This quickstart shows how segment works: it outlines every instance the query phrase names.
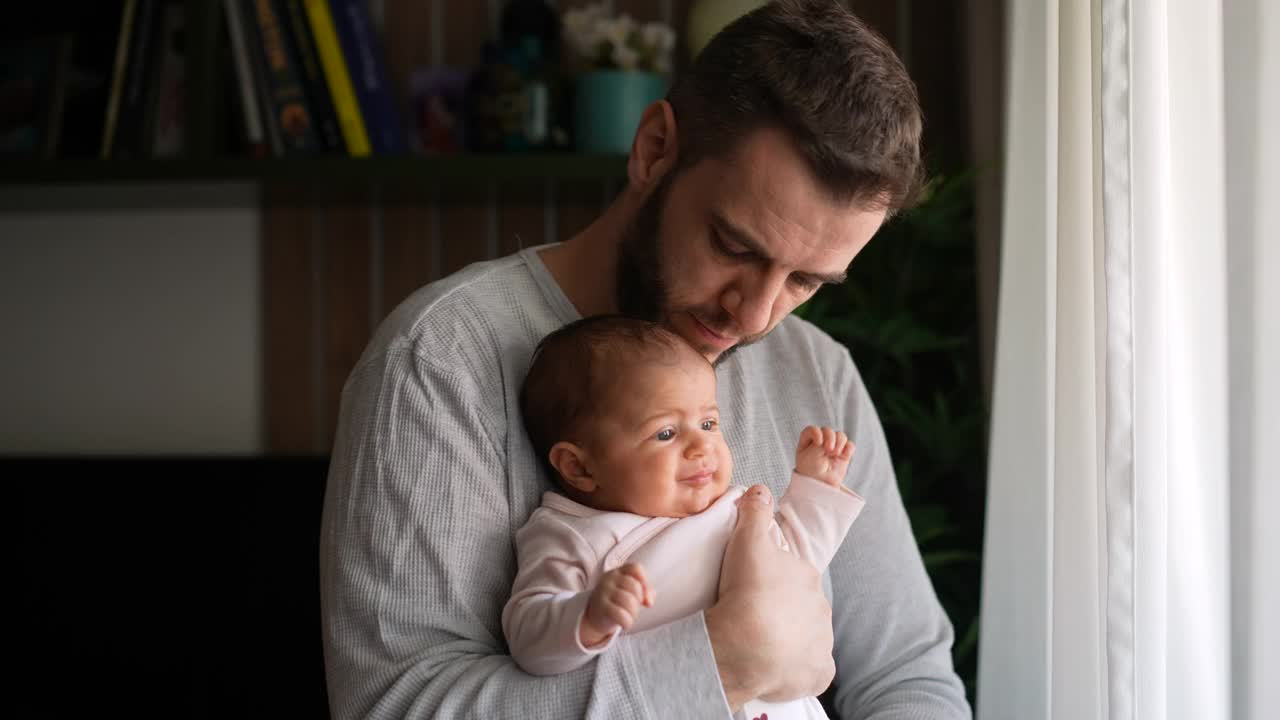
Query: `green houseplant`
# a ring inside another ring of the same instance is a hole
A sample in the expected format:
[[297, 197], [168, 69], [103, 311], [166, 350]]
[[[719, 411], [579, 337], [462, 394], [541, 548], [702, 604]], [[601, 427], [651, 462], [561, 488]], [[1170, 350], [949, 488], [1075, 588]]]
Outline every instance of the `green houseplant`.
[[846, 283], [825, 288], [796, 312], [848, 347], [876, 405], [893, 456], [898, 483], [927, 570], [957, 633], [952, 657], [972, 699], [975, 685], [986, 464], [987, 410], [980, 373], [977, 325], [973, 211], [973, 172], [954, 177], [937, 176], [925, 187], [918, 205], [888, 222], [852, 265]]

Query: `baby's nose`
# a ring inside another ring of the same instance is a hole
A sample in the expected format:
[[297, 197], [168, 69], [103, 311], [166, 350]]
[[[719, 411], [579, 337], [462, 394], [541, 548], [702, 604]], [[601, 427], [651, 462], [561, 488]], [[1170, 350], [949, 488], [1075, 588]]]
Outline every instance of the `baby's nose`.
[[694, 458], [704, 455], [708, 446], [708, 442], [703, 438], [699, 437], [694, 439], [687, 445], [685, 453], [686, 457]]

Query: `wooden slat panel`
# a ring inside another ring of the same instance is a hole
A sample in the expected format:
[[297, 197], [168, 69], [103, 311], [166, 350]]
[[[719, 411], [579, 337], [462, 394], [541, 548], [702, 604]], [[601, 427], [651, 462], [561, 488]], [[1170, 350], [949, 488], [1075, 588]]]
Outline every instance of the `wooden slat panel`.
[[444, 3], [444, 31], [440, 34], [443, 42], [442, 55], [444, 64], [452, 66], [470, 68], [478, 66], [481, 60], [481, 51], [485, 41], [491, 38], [491, 25], [489, 15], [489, 3], [485, 0], [472, 0], [465, 2], [458, 0], [432, 0]]
[[676, 33], [676, 45], [673, 65], [677, 77], [691, 63], [686, 32], [689, 12], [694, 0], [671, 0], [671, 23]]
[[[384, 190], [381, 200], [382, 224], [382, 314], [388, 314], [411, 293], [432, 280], [437, 269], [433, 267], [432, 194], [429, 188], [398, 185]], [[446, 27], [432, 27], [437, 15], [436, 0], [385, 0], [385, 35], [389, 68], [405, 107], [410, 105], [410, 81], [413, 71], [434, 65], [436, 49], [433, 44], [434, 30], [443, 36]], [[413, 112], [407, 112], [406, 117], [412, 122], [416, 120]]]
[[[848, 0], [848, 3], [855, 14], [885, 37], [896, 50], [902, 51], [899, 41], [898, 14], [898, 0]], [[938, 5], [951, 3], [937, 3]]]
[[585, 228], [599, 216], [602, 209], [603, 187], [602, 183], [582, 182], [559, 182], [556, 189], [557, 211], [557, 227], [560, 240], [567, 240]]
[[[441, 276], [451, 274], [473, 262], [488, 259], [488, 245], [491, 219], [489, 213], [489, 190], [485, 185], [468, 184], [442, 187], [439, 193], [440, 236], [437, 241], [441, 244]], [[481, 50], [485, 41], [491, 37], [491, 28], [488, 1], [459, 2], [450, 0], [445, 3], [442, 58], [447, 66], [476, 67], [481, 59]]]
[[488, 188], [484, 185], [467, 184], [441, 188], [439, 195], [440, 213], [441, 275], [448, 275], [474, 262], [489, 259], [487, 248], [489, 240], [490, 221]]
[[433, 279], [431, 201], [429, 190], [420, 188], [398, 187], [384, 193], [382, 208], [383, 220], [383, 256], [382, 309], [385, 316], [410, 294]]
[[318, 382], [312, 360], [316, 308], [312, 292], [311, 211], [306, 197], [296, 188], [270, 186], [264, 190], [262, 209], [263, 368], [265, 404], [266, 450], [270, 453], [294, 454], [322, 452], [314, 432]]
[[506, 255], [525, 247], [539, 245], [551, 240], [545, 239], [545, 214], [546, 200], [545, 183], [508, 183], [500, 186], [498, 201], [499, 205], [498, 250], [500, 255]]
[[421, 0], [384, 0], [384, 34], [388, 67], [395, 96], [409, 127], [412, 136], [414, 129], [412, 125], [416, 119], [410, 107], [410, 76], [416, 69], [428, 67], [432, 64], [432, 3]]
[[910, 26], [912, 62], [910, 72], [917, 85], [926, 122], [924, 143], [926, 155], [937, 168], [944, 172], [953, 171], [965, 165], [968, 145], [968, 118], [963, 97], [966, 77], [963, 49], [963, 37], [960, 13], [961, 4], [953, 2], [922, 2], [918, 0], [903, 0], [911, 2]]
[[324, 223], [324, 398], [323, 445], [331, 449], [338, 414], [342, 387], [368, 341], [371, 333], [370, 308], [371, 216], [368, 196], [362, 193], [337, 197], [327, 204]]

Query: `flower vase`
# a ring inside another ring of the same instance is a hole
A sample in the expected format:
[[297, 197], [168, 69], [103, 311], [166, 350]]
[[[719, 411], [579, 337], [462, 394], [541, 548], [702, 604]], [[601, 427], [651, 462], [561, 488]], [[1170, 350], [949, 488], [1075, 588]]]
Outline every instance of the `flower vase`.
[[655, 73], [638, 71], [600, 70], [587, 73], [579, 78], [574, 99], [574, 128], [576, 149], [583, 153], [614, 154], [629, 154], [643, 112], [649, 105], [665, 96], [667, 85], [664, 77]]

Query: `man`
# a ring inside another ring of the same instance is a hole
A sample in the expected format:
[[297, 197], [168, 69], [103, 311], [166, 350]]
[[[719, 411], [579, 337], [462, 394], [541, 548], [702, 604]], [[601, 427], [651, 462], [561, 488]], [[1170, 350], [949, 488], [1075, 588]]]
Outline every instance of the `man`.
[[[891, 212], [907, 203], [920, 179], [920, 115], [913, 85], [889, 47], [837, 3], [790, 0], [769, 5], [731, 24], [706, 47], [689, 73], [642, 117], [628, 165], [628, 186], [599, 220], [570, 240], [471, 267], [415, 293], [383, 323], [347, 381], [322, 521], [322, 573], [325, 655], [334, 717], [725, 718], [749, 699], [783, 700], [820, 694], [835, 679], [833, 702], [842, 718], [966, 718], [971, 715], [950, 660], [952, 628], [937, 602], [911, 535], [878, 419], [847, 351], [811, 325], [787, 316], [826, 282], [840, 282], [849, 264]], [[857, 447], [846, 481], [868, 504], [824, 576], [769, 543], [769, 504], [745, 502], [726, 554], [716, 606], [672, 624], [621, 638], [611, 652], [568, 674], [540, 679], [523, 674], [508, 657], [499, 619], [516, 571], [512, 538], [549, 488], [519, 419], [518, 392], [535, 344], [545, 334], [577, 318], [616, 310], [658, 320], [718, 364], [720, 405], [739, 483], [780, 490], [789, 477], [794, 436], [807, 423], [849, 431]]]

